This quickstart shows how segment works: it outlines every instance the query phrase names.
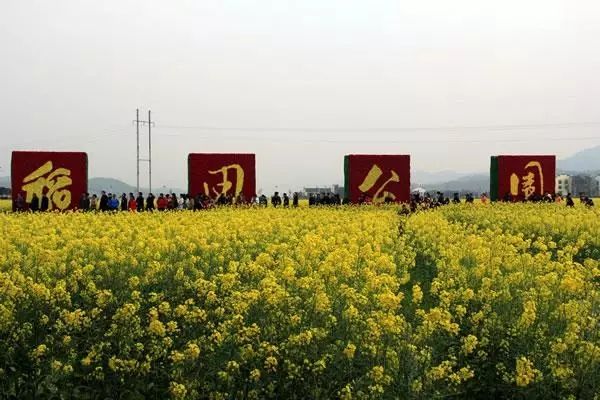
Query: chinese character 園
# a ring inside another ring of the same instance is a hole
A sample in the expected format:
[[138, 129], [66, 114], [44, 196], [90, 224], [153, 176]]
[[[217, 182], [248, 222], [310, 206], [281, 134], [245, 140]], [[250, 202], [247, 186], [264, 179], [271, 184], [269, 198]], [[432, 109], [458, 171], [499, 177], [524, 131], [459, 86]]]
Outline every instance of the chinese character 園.
[[216, 185], [218, 189], [213, 188], [215, 187], [209, 188], [208, 183], [204, 182], [204, 190], [206, 195], [210, 196], [211, 194], [209, 189], [212, 189], [213, 193], [217, 196], [221, 195], [225, 195], [233, 188], [233, 184], [228, 175], [229, 171], [233, 170], [235, 173], [235, 186], [234, 195], [237, 196], [242, 192], [244, 180], [244, 171], [242, 167], [238, 164], [231, 164], [218, 169], [213, 171], [207, 171], [212, 175], [222, 174], [222, 181]]

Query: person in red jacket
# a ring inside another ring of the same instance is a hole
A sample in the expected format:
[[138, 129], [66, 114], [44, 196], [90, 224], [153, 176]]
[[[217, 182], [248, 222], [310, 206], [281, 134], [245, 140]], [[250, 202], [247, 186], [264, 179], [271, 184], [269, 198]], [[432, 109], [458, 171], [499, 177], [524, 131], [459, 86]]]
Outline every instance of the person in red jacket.
[[137, 209], [137, 201], [133, 193], [130, 193], [129, 195], [128, 206], [128, 210], [132, 212], [136, 211]]
[[157, 200], [157, 209], [160, 211], [165, 211], [166, 207], [167, 208], [168, 203], [163, 193], [160, 193], [159, 197]]

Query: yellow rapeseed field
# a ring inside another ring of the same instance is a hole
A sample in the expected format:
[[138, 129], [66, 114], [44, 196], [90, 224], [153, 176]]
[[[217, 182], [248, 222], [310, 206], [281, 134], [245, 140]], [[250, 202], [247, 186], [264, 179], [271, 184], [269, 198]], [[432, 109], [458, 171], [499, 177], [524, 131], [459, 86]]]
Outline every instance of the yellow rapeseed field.
[[0, 212], [6, 211], [10, 211], [12, 207], [12, 205], [11, 200], [7, 199], [0, 199]]
[[342, 398], [424, 399], [445, 397], [468, 398], [598, 398], [600, 394], [600, 211], [578, 207], [571, 209], [556, 205], [505, 204], [449, 206], [404, 217], [396, 207], [359, 207], [280, 209], [220, 209], [201, 212], [0, 214], [0, 398], [114, 399], [173, 398], [184, 399], [279, 398], [315, 399]]

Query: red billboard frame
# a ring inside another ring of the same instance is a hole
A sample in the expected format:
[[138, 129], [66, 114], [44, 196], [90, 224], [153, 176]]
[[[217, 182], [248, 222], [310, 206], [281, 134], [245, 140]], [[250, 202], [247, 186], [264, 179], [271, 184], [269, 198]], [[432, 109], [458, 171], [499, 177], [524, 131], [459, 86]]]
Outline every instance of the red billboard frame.
[[49, 210], [72, 210], [77, 208], [82, 194], [88, 191], [88, 158], [85, 152], [34, 151], [13, 151], [11, 162], [11, 182], [13, 209], [20, 193], [24, 200], [24, 210], [28, 209], [34, 193], [41, 199], [44, 192], [49, 198]]

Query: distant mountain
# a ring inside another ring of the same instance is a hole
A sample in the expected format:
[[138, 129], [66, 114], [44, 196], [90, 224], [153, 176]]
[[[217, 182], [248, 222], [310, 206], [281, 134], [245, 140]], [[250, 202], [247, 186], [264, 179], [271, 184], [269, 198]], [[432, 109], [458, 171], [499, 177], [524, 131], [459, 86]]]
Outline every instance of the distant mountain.
[[10, 187], [11, 185], [10, 177], [8, 176], [2, 176], [4, 177], [0, 177], [0, 187]]
[[596, 171], [600, 170], [600, 145], [592, 148], [586, 149], [577, 153], [572, 156], [562, 160], [557, 160], [557, 169], [563, 172], [569, 171], [572, 172], [583, 172]]
[[435, 172], [430, 172], [418, 170], [412, 170], [411, 173], [411, 182], [415, 185], [421, 186], [427, 184], [450, 181], [458, 179], [467, 175], [468, 174], [460, 173], [455, 171], [447, 170]]
[[474, 174], [472, 175], [464, 176], [457, 179], [445, 182], [441, 182], [422, 185], [424, 189], [430, 192], [438, 191], [447, 192], [471, 192], [475, 194], [486, 192], [489, 192], [490, 186], [489, 174]]
[[[108, 192], [120, 194], [121, 193], [125, 193], [136, 192], [136, 187], [128, 184], [118, 179], [101, 177], [97, 177], [95, 178], [90, 178], [88, 182], [88, 192], [97, 194], [104, 190]], [[171, 188], [163, 186], [161, 187], [154, 187], [153, 190], [154, 194], [163, 193], [185, 193], [188, 191], [180, 188]], [[145, 194], [149, 192], [148, 188], [141, 187], [140, 190]]]
[[88, 181], [88, 192], [93, 193], [99, 194], [102, 190], [113, 193], [125, 193], [136, 192], [136, 187], [129, 185], [124, 182], [117, 179], [111, 178], [97, 177], [99, 178], [90, 178]]

